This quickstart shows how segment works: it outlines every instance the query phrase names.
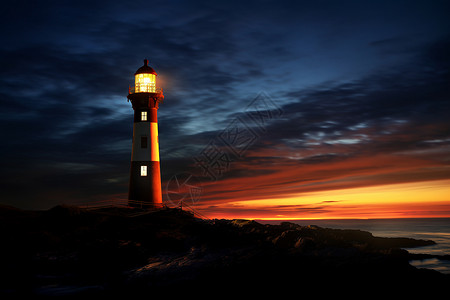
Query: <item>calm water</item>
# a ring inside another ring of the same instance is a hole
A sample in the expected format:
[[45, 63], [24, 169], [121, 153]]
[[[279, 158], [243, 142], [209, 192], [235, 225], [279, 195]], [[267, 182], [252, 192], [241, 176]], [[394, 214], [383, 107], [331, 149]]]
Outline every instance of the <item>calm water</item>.
[[[413, 248], [405, 248], [411, 253], [422, 253], [427, 254], [450, 255], [450, 218], [426, 218], [424, 219], [383, 219], [361, 220], [294, 220], [290, 222], [302, 225], [316, 225], [322, 227], [341, 229], [358, 229], [371, 232], [374, 236], [385, 237], [408, 237], [410, 238], [432, 240], [436, 242], [436, 245]], [[450, 261], [446, 260], [430, 259], [420, 261], [417, 260], [409, 262], [413, 265], [420, 268], [428, 268], [437, 270], [443, 273], [450, 274]], [[274, 224], [279, 224], [279, 221], [260, 221], [261, 223]]]

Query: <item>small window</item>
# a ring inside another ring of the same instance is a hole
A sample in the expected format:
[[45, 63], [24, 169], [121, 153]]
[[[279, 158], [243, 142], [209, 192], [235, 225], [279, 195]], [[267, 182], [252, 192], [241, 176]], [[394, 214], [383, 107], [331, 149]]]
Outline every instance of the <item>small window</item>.
[[141, 114], [141, 121], [147, 121], [147, 111], [142, 111]]
[[141, 166], [141, 176], [147, 176], [147, 166]]
[[147, 148], [147, 136], [141, 136], [141, 148]]

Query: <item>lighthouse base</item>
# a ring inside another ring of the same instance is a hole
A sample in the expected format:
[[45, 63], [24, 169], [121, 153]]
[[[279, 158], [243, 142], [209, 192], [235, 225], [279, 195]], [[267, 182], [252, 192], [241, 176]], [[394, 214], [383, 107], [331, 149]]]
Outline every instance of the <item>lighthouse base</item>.
[[128, 204], [131, 207], [135, 207], [147, 209], [159, 209], [163, 208], [161, 187], [160, 166], [159, 162], [155, 161], [136, 161], [131, 162]]
[[132, 200], [128, 200], [128, 206], [134, 208], [139, 208], [147, 210], [159, 210], [164, 208], [163, 204], [155, 204], [144, 201]]

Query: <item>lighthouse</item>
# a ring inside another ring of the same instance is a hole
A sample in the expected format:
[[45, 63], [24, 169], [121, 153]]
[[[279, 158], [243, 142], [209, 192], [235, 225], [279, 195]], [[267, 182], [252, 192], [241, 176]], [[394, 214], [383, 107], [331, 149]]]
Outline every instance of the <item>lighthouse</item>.
[[130, 86], [127, 98], [131, 102], [134, 113], [133, 133], [130, 175], [128, 201], [129, 206], [151, 209], [157, 209], [162, 207], [162, 197], [160, 167], [157, 113], [159, 104], [164, 98], [162, 89], [156, 87], [156, 78], [157, 74], [153, 68], [148, 65], [148, 60], [144, 59], [144, 65], [135, 72], [135, 81], [134, 86]]

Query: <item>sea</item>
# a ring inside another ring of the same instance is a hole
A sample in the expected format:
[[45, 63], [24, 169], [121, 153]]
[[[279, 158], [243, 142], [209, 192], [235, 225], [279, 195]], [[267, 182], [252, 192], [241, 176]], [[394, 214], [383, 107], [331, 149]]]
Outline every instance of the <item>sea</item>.
[[[411, 248], [404, 248], [411, 253], [415, 253], [441, 255], [450, 255], [450, 218], [409, 218], [405, 219], [366, 219], [322, 220], [286, 220], [290, 222], [305, 226], [308, 225], [315, 225], [326, 228], [345, 229], [358, 229], [370, 232], [375, 236], [382, 237], [404, 237], [417, 239], [432, 240], [437, 243], [435, 245]], [[450, 260], [443, 260], [432, 258], [434, 259], [414, 260], [410, 261], [410, 264], [418, 268], [422, 268], [433, 269], [443, 273], [450, 274]], [[271, 224], [280, 224], [280, 221], [259, 221], [260, 223]]]

